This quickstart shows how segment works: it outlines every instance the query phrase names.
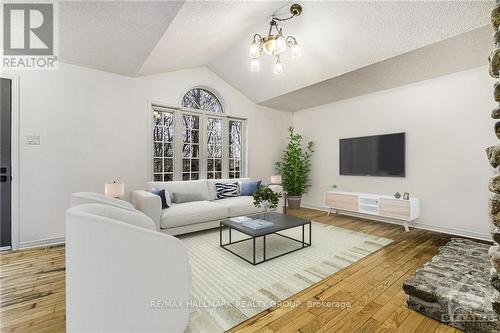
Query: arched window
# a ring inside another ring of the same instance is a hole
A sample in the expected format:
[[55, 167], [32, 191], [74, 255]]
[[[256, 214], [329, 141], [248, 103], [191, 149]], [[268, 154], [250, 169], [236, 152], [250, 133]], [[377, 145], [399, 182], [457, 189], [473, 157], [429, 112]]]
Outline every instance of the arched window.
[[201, 88], [193, 88], [188, 91], [184, 96], [182, 100], [182, 106], [187, 108], [196, 109], [217, 113], [223, 113], [223, 109], [221, 104], [218, 98], [211, 92], [205, 89]]
[[215, 94], [204, 88], [192, 88], [182, 97], [181, 108], [171, 108], [154, 104], [151, 105], [152, 126], [150, 138], [151, 145], [150, 166], [152, 181], [170, 181], [208, 179], [234, 179], [245, 177], [244, 159], [245, 155], [245, 119], [230, 116], [224, 111], [221, 103]]

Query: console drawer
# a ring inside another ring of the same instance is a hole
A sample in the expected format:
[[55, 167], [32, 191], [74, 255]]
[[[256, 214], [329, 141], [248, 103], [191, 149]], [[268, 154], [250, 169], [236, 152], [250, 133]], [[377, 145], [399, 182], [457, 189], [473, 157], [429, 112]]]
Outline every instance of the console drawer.
[[327, 192], [329, 193], [325, 193], [325, 206], [331, 208], [339, 209], [341, 210], [358, 211], [358, 195], [353, 195], [333, 193]]
[[379, 216], [406, 220], [410, 220], [410, 202], [408, 201], [397, 200], [385, 199], [379, 199]]

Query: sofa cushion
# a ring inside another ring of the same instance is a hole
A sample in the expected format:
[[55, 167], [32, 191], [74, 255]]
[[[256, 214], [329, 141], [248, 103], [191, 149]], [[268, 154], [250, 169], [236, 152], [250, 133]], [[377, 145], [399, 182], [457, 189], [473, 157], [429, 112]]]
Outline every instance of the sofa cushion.
[[256, 193], [259, 188], [261, 184], [261, 180], [257, 180], [259, 181], [244, 181], [239, 183], [240, 187], [240, 195], [243, 196], [251, 196]]
[[237, 196], [239, 197], [224, 198], [226, 199], [214, 201], [214, 205], [215, 204], [225, 207], [229, 209], [229, 216], [232, 217], [238, 216], [255, 214], [259, 213], [264, 212], [264, 209], [259, 207], [255, 207], [253, 203], [253, 196]]
[[202, 193], [196, 192], [184, 192], [186, 193], [180, 192], [174, 192], [173, 195], [175, 204], [176, 203], [184, 203], [198, 201], [204, 201], [205, 197]]
[[217, 192], [215, 187], [215, 183], [227, 183], [238, 182], [249, 181], [252, 179], [248, 178], [238, 178], [236, 179], [212, 179], [206, 180], [209, 194], [210, 200], [216, 200], [217, 198]]
[[237, 182], [232, 182], [234, 183], [215, 183], [215, 185], [217, 192], [217, 199], [222, 199], [230, 197], [235, 197], [239, 196], [239, 186]]
[[196, 201], [194, 202], [179, 203], [181, 204], [173, 203], [168, 209], [164, 209], [161, 216], [160, 221], [161, 228], [164, 229], [199, 223], [223, 219], [227, 218], [229, 215], [229, 208], [209, 201]]
[[196, 180], [194, 181], [184, 181], [162, 182], [147, 182], [147, 189], [150, 190], [153, 188], [164, 189], [169, 192], [171, 200], [175, 203], [173, 193], [199, 193], [201, 200], [213, 200], [209, 192], [207, 182], [206, 180]]
[[[169, 205], [167, 201], [166, 195], [169, 196], [168, 191], [164, 190], [166, 189], [161, 189], [153, 188], [150, 192], [160, 197], [162, 205], [162, 209], [169, 208]], [[170, 200], [170, 197], [169, 198]]]

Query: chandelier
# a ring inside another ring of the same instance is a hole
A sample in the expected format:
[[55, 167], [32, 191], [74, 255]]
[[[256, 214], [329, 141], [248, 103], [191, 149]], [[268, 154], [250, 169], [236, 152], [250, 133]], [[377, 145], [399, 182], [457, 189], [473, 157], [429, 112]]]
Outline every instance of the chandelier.
[[285, 21], [301, 14], [303, 8], [298, 4], [293, 4], [290, 8], [291, 16], [284, 18], [272, 17], [268, 34], [267, 36], [263, 37], [259, 34], [255, 34], [252, 42], [250, 46], [250, 52], [249, 52], [251, 60], [250, 65], [250, 70], [255, 72], [260, 70], [259, 56], [264, 52], [267, 54], [275, 57], [274, 68], [274, 74], [281, 74], [283, 71], [283, 66], [280, 59], [280, 54], [286, 51], [288, 46], [291, 50], [292, 58], [296, 58], [301, 56], [301, 49], [295, 37], [291, 36], [284, 37], [283, 34], [282, 29], [277, 22]]

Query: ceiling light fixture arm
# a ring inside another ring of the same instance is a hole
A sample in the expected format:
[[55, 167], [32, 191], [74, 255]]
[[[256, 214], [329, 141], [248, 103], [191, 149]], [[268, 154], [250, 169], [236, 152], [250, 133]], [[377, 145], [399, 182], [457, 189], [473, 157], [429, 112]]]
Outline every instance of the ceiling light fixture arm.
[[258, 33], [254, 35], [253, 40], [254, 42], [261, 43], [263, 39], [263, 37], [259, 34]]
[[296, 16], [299, 16], [302, 12], [302, 7], [298, 4], [293, 4], [290, 8], [290, 10], [291, 16], [285, 18], [281, 18], [273, 16], [273, 17], [271, 22], [276, 21], [286, 21], [291, 19]]
[[293, 46], [298, 44], [295, 38], [296, 37], [291, 36], [287, 36], [289, 37], [286, 37], [286, 43], [288, 47], [293, 47]]

